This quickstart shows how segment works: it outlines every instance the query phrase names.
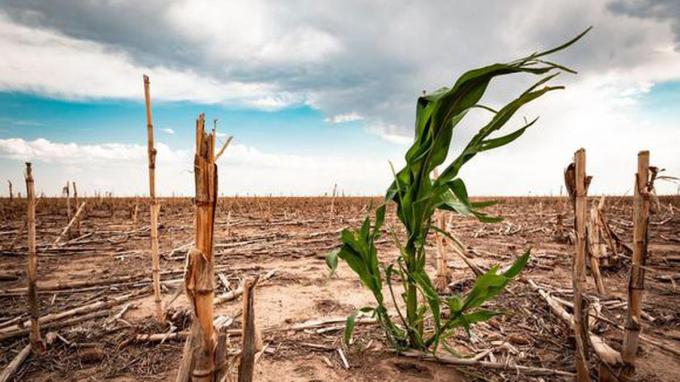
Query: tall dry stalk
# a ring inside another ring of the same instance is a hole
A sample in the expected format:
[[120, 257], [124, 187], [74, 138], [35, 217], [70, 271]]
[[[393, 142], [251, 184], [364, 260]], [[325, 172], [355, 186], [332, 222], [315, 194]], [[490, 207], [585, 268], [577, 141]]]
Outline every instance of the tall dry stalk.
[[9, 193], [9, 197], [10, 201], [12, 201], [14, 196], [12, 187], [13, 187], [12, 183], [9, 179], [8, 181]]
[[583, 297], [586, 284], [586, 225], [587, 191], [591, 178], [586, 176], [586, 153], [582, 147], [574, 155], [574, 161], [570, 164], [565, 173], [565, 182], [573, 204], [575, 219], [574, 224], [576, 235], [575, 252], [572, 264], [572, 279], [574, 295], [574, 310], [573, 327], [575, 335], [577, 353], [576, 358], [577, 381], [590, 381], [588, 366], [588, 331], [586, 302]]
[[634, 367], [639, 337], [641, 329], [640, 320], [644, 287], [645, 267], [647, 257], [648, 227], [650, 208], [650, 196], [653, 191], [653, 179], [650, 181], [649, 151], [641, 151], [638, 155], [638, 165], [635, 180], [633, 208], [633, 253], [631, 261], [631, 269], [628, 288], [628, 313], [625, 324], [625, 330], [622, 351], [622, 357], [630, 372]]
[[331, 227], [332, 225], [333, 220], [335, 212], [335, 200], [337, 193], [337, 183], [335, 183], [333, 188], [331, 197], [331, 201], [329, 213], [329, 219], [328, 226]]
[[139, 198], [135, 197], [134, 210], [133, 208], [132, 219], [132, 224], [136, 226], [138, 219], [139, 206], [138, 205], [138, 199]]
[[192, 323], [190, 331], [186, 339], [183, 351], [182, 359], [180, 363], [176, 377], [174, 382], [187, 382], [191, 380], [191, 376], [194, 364], [194, 356], [193, 358], [194, 349], [199, 340], [198, 325], [195, 319]]
[[71, 211], [70, 190], [70, 184], [67, 180], [67, 182], [63, 189], [62, 194], [65, 196], [66, 200], [67, 218], [67, 222], [71, 220]]
[[255, 360], [255, 355], [258, 350], [257, 331], [255, 325], [255, 314], [254, 309], [255, 287], [259, 278], [247, 279], [244, 288], [243, 302], [242, 337], [242, 349], [238, 371], [238, 382], [252, 382]]
[[205, 115], [200, 114], [196, 124], [196, 150], [194, 166], [195, 182], [195, 247], [188, 255], [185, 273], [185, 282], [186, 292], [192, 304], [194, 313], [194, 320], [198, 322], [198, 343], [193, 354], [194, 360], [193, 381], [211, 382], [215, 367], [215, 361], [214, 357], [215, 345], [213, 321], [214, 278], [213, 261], [214, 224], [217, 196], [217, 167], [215, 163], [215, 132], [206, 134], [204, 130], [205, 124]]
[[[72, 181], [73, 194], [74, 206], [79, 206], [79, 202], [77, 189], [75, 181]], [[77, 235], [81, 234], [80, 233], [80, 219], [77, 219], [73, 228], [73, 232]]]
[[35, 202], [34, 180], [32, 174], [32, 170], [31, 163], [26, 162], [26, 172], [25, 176], [27, 195], [27, 215], [28, 249], [27, 275], [28, 283], [28, 296], [30, 312], [31, 329], [30, 332], [30, 341], [34, 350], [43, 349], [43, 345], [40, 334], [39, 319], [39, 302], [37, 294], [37, 264], [36, 241]]
[[154, 147], [154, 141], [152, 117], [149, 76], [143, 75], [144, 85], [147, 126], [148, 159], [149, 165], [149, 182], [150, 204], [150, 234], [151, 246], [152, 268], [154, 296], [156, 315], [158, 322], [164, 322], [160, 285], [160, 269], [158, 237], [158, 215], [161, 207], [157, 203], [155, 192], [155, 169], [156, 151]]

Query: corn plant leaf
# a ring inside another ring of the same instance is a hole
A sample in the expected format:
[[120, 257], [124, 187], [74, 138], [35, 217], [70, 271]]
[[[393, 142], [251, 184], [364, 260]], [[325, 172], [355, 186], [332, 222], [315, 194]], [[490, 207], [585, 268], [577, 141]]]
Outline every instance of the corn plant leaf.
[[490, 207], [499, 204], [499, 200], [488, 200], [490, 201], [471, 202], [472, 207], [475, 209], [480, 209]]
[[333, 276], [335, 273], [337, 269], [338, 263], [338, 254], [340, 250], [339, 249], [329, 252], [325, 257], [325, 261], [330, 271], [328, 276]]
[[354, 233], [350, 230], [344, 229], [341, 233], [341, 239], [343, 243], [343, 247], [347, 246], [349, 250], [350, 249], [360, 257], [362, 257], [362, 254], [366, 252], [367, 248], [361, 241], [356, 238]]
[[343, 246], [343, 247], [338, 254], [338, 257], [344, 260], [348, 265], [359, 277], [362, 283], [369, 289], [373, 290], [373, 285], [371, 276], [369, 272], [368, 268], [360, 255], [347, 246]]
[[455, 319], [447, 322], [447, 330], [454, 329], [458, 327], [463, 327], [469, 337], [470, 334], [470, 329], [471, 325], [480, 322], [486, 321], [502, 313], [494, 311], [486, 310], [478, 310], [474, 312], [467, 314], [463, 314], [459, 316]]
[[493, 266], [489, 271], [478, 277], [472, 289], [465, 297], [462, 309], [463, 310], [471, 309], [479, 306], [488, 300], [500, 293], [509, 280], [508, 278], [497, 274], [497, 267]]
[[463, 304], [461, 297], [459, 295], [455, 295], [450, 297], [449, 296], [446, 301], [452, 316], [454, 316], [461, 311]]
[[490, 216], [484, 213], [479, 212], [477, 211], [473, 211], [473, 214], [480, 222], [485, 223], [497, 223], [501, 222], [505, 219], [504, 218], [499, 216]]
[[519, 257], [507, 271], [505, 271], [503, 275], [508, 278], [513, 278], [517, 276], [524, 268], [528, 262], [530, 258], [530, 254], [531, 250], [529, 248], [523, 255]]
[[436, 208], [453, 211], [463, 215], [475, 216], [480, 221], [486, 223], [496, 223], [502, 221], [502, 217], [498, 217], [490, 216], [476, 208], [476, 205], [480, 205], [484, 207], [495, 204], [486, 202], [475, 204], [470, 202], [464, 182], [459, 177], [446, 184], [450, 192], [442, 193], [439, 197], [442, 199], [436, 204]]
[[385, 219], [386, 207], [385, 203], [376, 210], [376, 220], [374, 229], [375, 237], [379, 236], [380, 231]]
[[483, 303], [501, 293], [506, 284], [522, 270], [527, 263], [530, 255], [529, 250], [525, 254], [516, 259], [510, 269], [503, 274], [497, 274], [497, 266], [492, 267], [489, 271], [478, 277], [471, 291], [465, 297], [461, 310], [468, 310], [482, 305]]
[[[516, 112], [524, 105], [539, 98], [541, 96], [550, 91], [560, 89], [563, 87], [545, 87], [540, 90], [526, 92], [499, 110], [493, 117], [490, 122], [480, 129], [454, 161], [446, 168], [435, 182], [435, 184], [445, 183], [455, 178], [463, 165], [481, 151], [485, 151], [483, 142], [489, 135], [503, 127]], [[517, 131], [522, 131], [512, 139], [506, 140], [504, 144], [509, 143], [521, 135], [523, 131], [522, 128], [530, 127], [536, 121], [534, 120]], [[493, 148], [500, 147], [503, 140], [493, 142]]]
[[347, 317], [346, 322], [344, 333], [343, 340], [346, 346], [350, 346], [352, 342], [353, 332], [355, 327], [356, 321], [356, 317], [359, 311], [355, 311]]
[[360, 238], [363, 244], [364, 243], [368, 243], [370, 239], [369, 236], [370, 225], [370, 221], [369, 217], [366, 217], [361, 227], [360, 232]]
[[489, 150], [500, 147], [512, 142], [518, 138], [532, 125], [539, 119], [537, 118], [528, 124], [512, 133], [499, 137], [482, 141], [480, 145], [480, 152]]

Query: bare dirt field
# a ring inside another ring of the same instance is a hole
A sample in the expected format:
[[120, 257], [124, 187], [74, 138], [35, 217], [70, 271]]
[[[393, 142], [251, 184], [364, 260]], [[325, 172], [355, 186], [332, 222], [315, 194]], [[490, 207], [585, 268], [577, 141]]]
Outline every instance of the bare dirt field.
[[[357, 228], [371, 206], [381, 202], [379, 198], [336, 198], [331, 212], [331, 198], [233, 197], [220, 199], [216, 219], [215, 249], [216, 295], [225, 296], [236, 290], [245, 276], [260, 274], [255, 303], [256, 319], [265, 349], [257, 358], [255, 381], [363, 381], [572, 380], [569, 376], [548, 375], [532, 376], [513, 367], [521, 365], [574, 372], [574, 338], [571, 329], [552, 312], [544, 299], [529, 285], [531, 280], [555, 297], [570, 311], [572, 243], [559, 235], [558, 215], [563, 215], [565, 237], [572, 228], [573, 214], [567, 198], [506, 198], [489, 210], [506, 218], [501, 224], [485, 224], [457, 215], [447, 216], [448, 230], [455, 233], [468, 248], [466, 260], [486, 269], [493, 264], [507, 265], [529, 247], [533, 257], [519, 280], [515, 280], [490, 306], [506, 313], [473, 328], [469, 338], [463, 330], [448, 341], [460, 356], [481, 355], [480, 360], [508, 365], [504, 368], [459, 367], [393, 354], [376, 323], [358, 323], [353, 346], [343, 348], [349, 368], [345, 367], [339, 352], [345, 317], [357, 309], [373, 303], [372, 295], [361, 286], [357, 278], [343, 262], [334, 276], [330, 276], [323, 256], [340, 245], [339, 233], [343, 227]], [[183, 289], [183, 270], [186, 253], [193, 240], [193, 208], [191, 199], [162, 199], [159, 236], [164, 304], [168, 305], [169, 326], [161, 327], [153, 320], [154, 307], [150, 273], [148, 208], [140, 199], [137, 223], [133, 221], [135, 198], [89, 199], [79, 232], [54, 247], [53, 242], [67, 224], [65, 200], [44, 198], [37, 205], [38, 276], [42, 336], [48, 343], [45, 354], [32, 354], [14, 375], [14, 381], [174, 381], [191, 315]], [[680, 381], [680, 291], [675, 284], [680, 281], [680, 197], [662, 197], [650, 224], [650, 247], [643, 304], [643, 331], [636, 378], [640, 381]], [[0, 206], [0, 365], [7, 365], [28, 341], [25, 269], [26, 265], [25, 200], [2, 200]], [[603, 269], [605, 295], [597, 295], [592, 278], [588, 277], [588, 297], [600, 303], [602, 319], [591, 320], [590, 327], [614, 348], [620, 350], [625, 316], [630, 253], [622, 252], [611, 267]], [[608, 197], [605, 209], [611, 229], [626, 243], [632, 242], [631, 198]], [[224, 297], [214, 313], [231, 318], [229, 348], [234, 365], [240, 346], [242, 299]], [[448, 264], [453, 273], [452, 294], [469, 288], [475, 275], [461, 257], [449, 252]], [[382, 259], [397, 255], [395, 246], [385, 234], [380, 245]], [[386, 226], [399, 230], [394, 214], [390, 210]], [[53, 316], [76, 308], [93, 306], [65, 316]], [[434, 255], [428, 268], [434, 273]]]

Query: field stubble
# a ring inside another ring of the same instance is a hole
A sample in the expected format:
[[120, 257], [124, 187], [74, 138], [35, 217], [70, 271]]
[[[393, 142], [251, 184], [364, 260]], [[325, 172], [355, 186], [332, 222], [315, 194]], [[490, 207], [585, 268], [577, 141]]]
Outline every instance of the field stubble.
[[[256, 291], [255, 312], [265, 348], [255, 368], [256, 381], [368, 381], [372, 380], [459, 381], [480, 378], [495, 380], [558, 379], [554, 376], [530, 377], [513, 369], [453, 368], [438, 363], [396, 356], [373, 323], [359, 323], [354, 345], [344, 352], [350, 369], [345, 368], [339, 351], [345, 316], [373, 301], [343, 262], [335, 276], [329, 277], [323, 256], [340, 245], [339, 232], [344, 227], [356, 227], [380, 198], [331, 197], [232, 197], [219, 199], [215, 229], [216, 295], [225, 301], [216, 306], [216, 314], [233, 318], [232, 328], [240, 327], [241, 299], [232, 297], [246, 276], [262, 275]], [[41, 323], [44, 338], [50, 343], [42, 356], [31, 355], [14, 376], [15, 380], [54, 381], [94, 378], [120, 381], [173, 380], [183, 347], [181, 333], [144, 341], [144, 335], [169, 332], [155, 323], [150, 266], [148, 208], [135, 198], [88, 199], [79, 234], [63, 240], [57, 247], [52, 245], [67, 223], [65, 199], [44, 198], [37, 207], [38, 291], [42, 316], [100, 303], [96, 309]], [[506, 265], [530, 246], [533, 256], [520, 281], [513, 282], [502, 297], [489, 304], [507, 313], [473, 328], [471, 339], [462, 331], [451, 340], [452, 347], [465, 356], [485, 353], [483, 360], [574, 372], [572, 331], [552, 313], [544, 300], [527, 284], [529, 279], [551, 291], [556, 298], [570, 301], [572, 245], [556, 238], [560, 214], [566, 231], [571, 230], [573, 215], [567, 198], [521, 197], [504, 199], [489, 212], [506, 217], [503, 223], [485, 224], [457, 215], [446, 216], [447, 226], [468, 248], [468, 260], [485, 269], [494, 264]], [[643, 309], [643, 334], [673, 349], [680, 349], [680, 301], [674, 280], [680, 273], [680, 197], [662, 197], [659, 211], [652, 216], [647, 278]], [[0, 206], [0, 305], [0, 364], [6, 365], [27, 342], [27, 331], [20, 323], [29, 319], [25, 289], [26, 242], [25, 235], [25, 200], [2, 200]], [[188, 330], [190, 309], [181, 284], [185, 256], [193, 238], [193, 205], [189, 198], [159, 198], [161, 209], [159, 233], [163, 298], [173, 333]], [[623, 258], [618, 265], [602, 271], [607, 294], [599, 299], [603, 317], [622, 326], [625, 318], [629, 262]], [[680, 381], [679, 356], [642, 341], [637, 373], [641, 381]], [[610, 197], [605, 210], [611, 227], [627, 244], [632, 240], [631, 198]], [[469, 288], [475, 277], [462, 258], [449, 251], [448, 260], [454, 292]], [[622, 332], [604, 321], [591, 321], [591, 328], [617, 350], [621, 348]], [[386, 234], [380, 241], [383, 256], [396, 256], [396, 248]], [[386, 228], [399, 229], [393, 210], [389, 210]], [[236, 355], [241, 339], [232, 336], [229, 348]], [[589, 276], [587, 295], [596, 296], [595, 285]], [[435, 256], [429, 256], [428, 272], [434, 276]], [[311, 320], [323, 320], [318, 324], [299, 325]], [[435, 251], [434, 239], [427, 250]], [[134, 223], [136, 202], [138, 217]]]

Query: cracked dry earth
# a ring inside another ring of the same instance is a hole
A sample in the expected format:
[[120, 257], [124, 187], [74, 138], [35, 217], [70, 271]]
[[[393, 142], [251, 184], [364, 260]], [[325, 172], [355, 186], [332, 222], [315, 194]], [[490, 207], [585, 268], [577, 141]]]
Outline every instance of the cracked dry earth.
[[[349, 368], [345, 368], [339, 353], [344, 316], [374, 301], [345, 264], [341, 263], [336, 275], [330, 278], [324, 260], [325, 254], [338, 246], [341, 228], [357, 226], [379, 198], [329, 198], [243, 197], [221, 199], [217, 213], [215, 242], [216, 294], [234, 290], [244, 277], [258, 274], [272, 276], [257, 285], [255, 305], [256, 320], [265, 348], [255, 367], [255, 381], [367, 381], [570, 380], [566, 377], [525, 375], [510, 367], [504, 370], [453, 366], [395, 355], [385, 342], [379, 327], [370, 323], [357, 324], [354, 346], [344, 350]], [[190, 199], [162, 199], [160, 238], [163, 291], [171, 328], [158, 326], [153, 319], [154, 305], [149, 286], [150, 273], [148, 208], [140, 203], [138, 221], [132, 221], [135, 199], [115, 198], [90, 201], [79, 232], [57, 249], [50, 245], [66, 224], [65, 201], [57, 199], [43, 199], [37, 207], [37, 217], [41, 314], [56, 313], [135, 292], [130, 300], [91, 313], [81, 320], [43, 324], [43, 336], [52, 341], [43, 355], [31, 355], [14, 376], [15, 381], [173, 381], [183, 348], [181, 335], [154, 342], [136, 341], [137, 335], [186, 331], [189, 325], [188, 302], [182, 292], [182, 274], [185, 255], [193, 237], [193, 209]], [[462, 216], [447, 216], [448, 226], [468, 247], [469, 260], [483, 267], [508, 264], [526, 249], [532, 248], [532, 260], [519, 280], [489, 306], [506, 313], [473, 328], [470, 338], [462, 331], [449, 339], [451, 347], [466, 357], [487, 351], [484, 361], [573, 371], [574, 340], [570, 330], [526, 282], [529, 278], [562, 300], [570, 300], [572, 245], [555, 237], [558, 214], [564, 214], [565, 230], [569, 231], [573, 218], [566, 198], [506, 198], [489, 210], [506, 218], [503, 223], [487, 225]], [[644, 303], [644, 334], [668, 347], [671, 351], [643, 342], [639, 354], [638, 381], [680, 381], [680, 293], [675, 284], [680, 262], [680, 197], [664, 197], [650, 227], [650, 254]], [[22, 228], [26, 201], [1, 201], [3, 219], [0, 228], [0, 329], [27, 320], [27, 302], [21, 288], [25, 287], [26, 238]], [[623, 325], [629, 264], [625, 258], [603, 272], [607, 294], [599, 297], [604, 317]], [[631, 199], [613, 197], [607, 200], [606, 211], [612, 229], [625, 241], [631, 242]], [[459, 256], [449, 252], [448, 263], [453, 275], [452, 292], [465, 291], [472, 285], [474, 275]], [[0, 365], [7, 365], [27, 341], [25, 333], [0, 340]], [[591, 325], [616, 350], [621, 348], [622, 332], [611, 325], [597, 321]], [[240, 328], [241, 298], [218, 305], [215, 313], [233, 318], [232, 329]], [[390, 240], [380, 240], [381, 261], [387, 262], [396, 258], [396, 248]], [[240, 337], [230, 337], [229, 347], [233, 366], [240, 346]], [[300, 328], [300, 323], [323, 319], [323, 325]], [[400, 230], [392, 210], [386, 224]], [[588, 293], [595, 296], [593, 281], [589, 278]], [[429, 269], [434, 275], [434, 256], [430, 256]], [[591, 370], [597, 371], [597, 359], [591, 358]], [[434, 245], [427, 248], [434, 255]]]

